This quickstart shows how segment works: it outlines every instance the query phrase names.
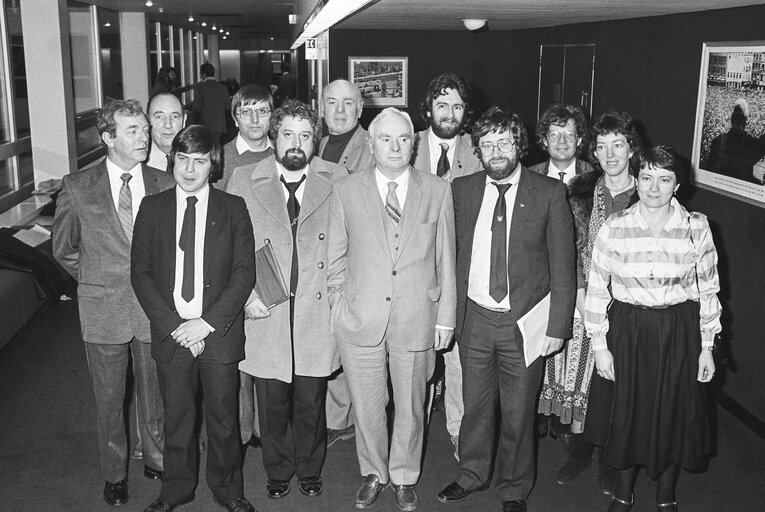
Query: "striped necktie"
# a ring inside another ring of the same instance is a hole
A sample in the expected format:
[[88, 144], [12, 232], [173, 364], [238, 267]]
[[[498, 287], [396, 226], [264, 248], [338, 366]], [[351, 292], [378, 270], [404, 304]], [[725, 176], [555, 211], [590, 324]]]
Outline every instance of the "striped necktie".
[[123, 182], [119, 190], [118, 203], [118, 216], [124, 232], [130, 242], [132, 242], [133, 228], [132, 201], [132, 195], [129, 182], [133, 176], [129, 173], [123, 173], [120, 178]]
[[390, 181], [388, 184], [388, 192], [386, 198], [386, 212], [391, 219], [393, 220], [394, 224], [399, 224], [401, 217], [401, 208], [395, 191], [398, 185], [395, 181]]
[[443, 177], [450, 169], [450, 163], [448, 159], [447, 153], [449, 149], [449, 145], [446, 143], [440, 143], [441, 150], [441, 154], [439, 159], [437, 163], [437, 168], [436, 173], [438, 177]]

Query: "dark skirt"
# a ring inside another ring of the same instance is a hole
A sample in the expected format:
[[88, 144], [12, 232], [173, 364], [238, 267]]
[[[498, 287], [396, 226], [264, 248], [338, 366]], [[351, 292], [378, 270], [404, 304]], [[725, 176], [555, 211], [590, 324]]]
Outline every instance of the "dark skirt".
[[709, 450], [709, 418], [705, 386], [696, 380], [701, 346], [698, 302], [689, 301], [663, 309], [644, 309], [614, 300], [608, 312], [610, 329], [607, 337], [608, 347], [614, 358], [615, 383], [594, 374], [590, 392], [588, 414], [584, 433], [587, 440], [606, 449], [605, 462], [614, 468], [625, 468], [634, 465], [646, 466], [649, 476], [656, 478], [672, 463], [689, 470], [703, 470]]

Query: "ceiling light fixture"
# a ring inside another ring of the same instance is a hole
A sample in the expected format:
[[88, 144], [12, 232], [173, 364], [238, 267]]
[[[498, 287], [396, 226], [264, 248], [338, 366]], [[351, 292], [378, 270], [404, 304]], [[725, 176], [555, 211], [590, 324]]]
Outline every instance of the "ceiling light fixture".
[[301, 46], [307, 38], [312, 38], [328, 29], [370, 3], [373, 0], [346, 0], [342, 2], [337, 1], [325, 2], [319, 2], [309, 16], [302, 28], [302, 32], [291, 46], [291, 49], [295, 49]]
[[289, 24], [293, 25], [296, 24], [297, 24], [297, 15], [295, 14], [289, 14]]
[[105, 23], [104, 24], [105, 27], [110, 27], [111, 25], [111, 23], [109, 22], [107, 22]]
[[152, 7], [154, 5], [152, 0], [146, 0], [145, 2], [145, 6], [148, 7]]
[[202, 27], [206, 27], [207, 25], [208, 24], [204, 21], [202, 21], [201, 24]]
[[190, 22], [193, 22], [194, 20], [194, 19], [193, 15], [190, 14], [188, 18], [189, 23]]
[[225, 32], [224, 29], [219, 29], [220, 34], [221, 33], [224, 33]]
[[483, 29], [486, 27], [488, 20], [486, 19], [462, 19], [463, 24], [465, 28], [471, 31], [478, 31]]
[[227, 36], [230, 35], [230, 31], [226, 31], [225, 33]]
[[217, 30], [217, 28], [215, 24], [212, 25], [212, 30], [215, 30], [213, 31]]

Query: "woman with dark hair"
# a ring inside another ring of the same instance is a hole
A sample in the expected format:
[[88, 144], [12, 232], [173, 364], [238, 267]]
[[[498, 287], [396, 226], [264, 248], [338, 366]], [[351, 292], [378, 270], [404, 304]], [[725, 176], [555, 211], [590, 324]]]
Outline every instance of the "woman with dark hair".
[[[590, 139], [590, 150], [594, 171], [576, 175], [568, 183], [569, 202], [574, 216], [577, 236], [577, 304], [574, 323], [574, 337], [565, 351], [566, 364], [556, 367], [556, 377], [547, 380], [565, 383], [562, 389], [544, 389], [539, 405], [556, 402], [554, 394], [562, 394], [561, 418], [571, 423], [568, 445], [569, 459], [559, 471], [557, 480], [562, 486], [574, 481], [591, 462], [594, 446], [581, 433], [608, 421], [608, 411], [588, 411], [588, 407], [594, 360], [589, 338], [584, 331], [583, 324], [585, 294], [594, 238], [601, 226], [608, 217], [636, 202], [635, 181], [631, 168], [635, 167], [641, 143], [632, 118], [628, 113], [612, 109], [599, 116], [592, 127]], [[616, 486], [616, 472], [604, 463], [601, 450], [599, 464], [598, 485], [603, 493], [612, 494]]]
[[[656, 504], [658, 512], [676, 512], [675, 489], [680, 467], [694, 471], [703, 468], [708, 447], [708, 412], [704, 384], [712, 379], [715, 369], [712, 353], [714, 336], [720, 332], [721, 307], [718, 298], [717, 254], [706, 217], [702, 214], [689, 212], [673, 197], [679, 186], [687, 181], [690, 173], [683, 160], [668, 146], [655, 146], [641, 155], [637, 189], [639, 198], [637, 203], [607, 219], [599, 231], [593, 249], [585, 309], [585, 327], [592, 339], [597, 375], [593, 380], [590, 402], [610, 410], [609, 419], [604, 430], [605, 462], [618, 469], [617, 488], [608, 512], [629, 511], [634, 502], [633, 491], [638, 468], [644, 466], [650, 478], [657, 479]], [[595, 387], [596, 381], [609, 384]]]

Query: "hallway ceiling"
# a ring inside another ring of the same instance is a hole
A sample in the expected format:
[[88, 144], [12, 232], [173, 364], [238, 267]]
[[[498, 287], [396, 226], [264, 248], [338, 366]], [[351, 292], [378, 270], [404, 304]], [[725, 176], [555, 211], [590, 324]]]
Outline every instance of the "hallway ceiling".
[[[376, 0], [364, 9], [339, 24], [337, 28], [360, 29], [463, 30], [461, 18], [488, 18], [490, 30], [507, 30], [616, 19], [622, 19], [761, 4], [761, 0], [495, 0]], [[153, 19], [185, 28], [211, 32], [212, 23], [231, 32], [229, 39], [265, 39], [288, 40], [288, 45], [293, 41], [292, 29], [288, 22], [288, 14], [297, 14], [298, 5], [315, 5], [318, 0], [154, 0], [154, 7], [146, 7], [143, 0], [85, 0], [92, 3], [120, 11], [147, 12]], [[195, 23], [188, 22], [189, 12], [195, 16]], [[203, 19], [209, 24], [205, 29], [198, 25]], [[304, 20], [307, 13], [300, 13], [298, 20]]]

